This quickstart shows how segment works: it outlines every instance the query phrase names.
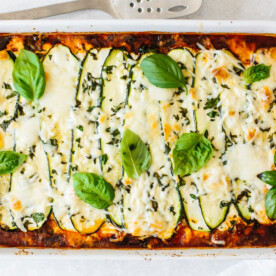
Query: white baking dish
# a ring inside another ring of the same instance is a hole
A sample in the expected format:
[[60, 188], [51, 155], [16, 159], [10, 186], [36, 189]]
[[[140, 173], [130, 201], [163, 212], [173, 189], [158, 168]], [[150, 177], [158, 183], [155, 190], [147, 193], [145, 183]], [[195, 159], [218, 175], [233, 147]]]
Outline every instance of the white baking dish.
[[[0, 33], [52, 32], [142, 32], [146, 31], [169, 32], [191, 32], [214, 33], [255, 33], [276, 34], [276, 21], [200, 21], [178, 20], [135, 20], [131, 21], [127, 20], [122, 20], [60, 21], [49, 21], [44, 20], [40, 21], [0, 21]], [[87, 250], [83, 249], [74, 250], [68, 249], [29, 249], [7, 248], [0, 248], [0, 258], [23, 257], [31, 257], [42, 258], [46, 257], [61, 258], [70, 258], [117, 259], [157, 259], [180, 258], [226, 258], [253, 259], [276, 258], [276, 247], [272, 248], [253, 248], [231, 249], [187, 249], [165, 250], [121, 250], [91, 249]]]

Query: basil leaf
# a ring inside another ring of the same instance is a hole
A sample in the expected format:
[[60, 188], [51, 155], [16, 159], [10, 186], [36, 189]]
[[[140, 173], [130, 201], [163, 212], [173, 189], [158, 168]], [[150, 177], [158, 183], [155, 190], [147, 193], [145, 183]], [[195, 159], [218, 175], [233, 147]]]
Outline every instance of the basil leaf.
[[270, 72], [271, 66], [267, 66], [263, 64], [257, 64], [259, 65], [254, 65], [250, 67], [249, 67], [244, 71], [243, 76], [244, 79], [247, 84], [251, 84], [260, 80], [268, 78], [270, 76]]
[[26, 160], [27, 156], [23, 154], [14, 152], [12, 151], [1, 151], [0, 154], [0, 175], [11, 173], [12, 173]]
[[265, 199], [265, 203], [266, 211], [268, 217], [273, 220], [276, 219], [276, 187], [275, 187], [271, 189], [267, 192]]
[[257, 176], [257, 177], [267, 184], [274, 186], [276, 186], [276, 171], [266, 171], [258, 175]]
[[45, 75], [43, 66], [38, 56], [34, 53], [30, 51], [24, 50], [26, 49], [21, 49], [17, 58], [14, 65], [13, 74], [13, 82], [14, 86], [19, 94], [25, 98], [30, 101], [36, 101], [43, 95], [45, 88], [46, 83], [45, 82]]
[[111, 184], [106, 181], [103, 177], [93, 173], [82, 172], [78, 172], [73, 175], [73, 184], [76, 195], [83, 201], [97, 209], [104, 209], [110, 206], [113, 202], [115, 196], [114, 189]]
[[180, 68], [178, 64], [170, 57], [166, 55], [162, 54], [153, 54], [143, 59], [141, 63], [141, 67], [143, 71], [149, 82], [157, 87], [164, 88], [175, 88], [184, 87], [187, 93], [186, 81]]
[[140, 138], [140, 137], [130, 130], [128, 129], [124, 132], [121, 144], [121, 153], [122, 163], [125, 171], [128, 177], [137, 179], [144, 171], [148, 170], [151, 164], [151, 158], [150, 153], [147, 147], [144, 142]]
[[184, 133], [178, 140], [173, 151], [174, 171], [176, 175], [187, 175], [197, 171], [205, 165], [210, 159], [212, 157], [213, 151], [211, 143], [207, 138], [205, 138], [203, 134], [195, 133]]

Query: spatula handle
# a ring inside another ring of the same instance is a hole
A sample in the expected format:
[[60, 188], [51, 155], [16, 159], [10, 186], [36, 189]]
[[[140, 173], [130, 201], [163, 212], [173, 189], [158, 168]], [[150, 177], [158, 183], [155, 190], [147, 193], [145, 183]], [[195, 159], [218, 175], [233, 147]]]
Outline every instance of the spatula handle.
[[110, 0], [80, 0], [78, 1], [74, 1], [51, 5], [25, 10], [0, 14], [0, 20], [8, 20], [31, 19], [37, 19], [52, 16], [63, 14], [75, 11], [93, 8], [96, 9], [100, 9], [107, 12], [116, 17], [117, 17], [115, 12], [110, 5]]

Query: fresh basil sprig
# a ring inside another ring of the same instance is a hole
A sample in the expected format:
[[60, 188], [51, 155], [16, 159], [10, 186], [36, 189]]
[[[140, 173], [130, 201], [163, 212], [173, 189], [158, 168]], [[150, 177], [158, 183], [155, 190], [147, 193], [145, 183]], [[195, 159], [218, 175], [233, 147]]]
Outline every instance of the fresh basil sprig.
[[43, 95], [45, 88], [46, 83], [45, 80], [45, 74], [43, 66], [38, 56], [34, 53], [25, 49], [21, 49], [17, 58], [15, 62], [12, 77], [13, 75], [13, 83], [16, 90], [19, 94], [28, 100], [36, 102]]
[[0, 154], [0, 175], [12, 173], [26, 160], [27, 156], [23, 154], [12, 151], [1, 151]]
[[[276, 171], [266, 171], [262, 173], [257, 175], [258, 178], [267, 184], [274, 186], [274, 187], [267, 192], [265, 199], [265, 204], [267, 216], [271, 219], [274, 220], [276, 219]], [[276, 152], [274, 155], [274, 165], [276, 165]]]
[[73, 175], [73, 184], [76, 195], [83, 201], [97, 209], [104, 209], [108, 207], [112, 204], [115, 196], [114, 189], [110, 183], [106, 181], [103, 177], [93, 173], [83, 172], [78, 172]]
[[178, 64], [170, 57], [166, 55], [162, 54], [152, 54], [143, 59], [141, 63], [141, 67], [145, 75], [151, 84], [157, 87], [162, 88], [175, 88], [184, 87], [186, 92], [187, 92], [186, 80]]
[[268, 78], [270, 76], [270, 72], [271, 66], [267, 66], [264, 64], [257, 64], [259, 65], [254, 65], [249, 67], [243, 72], [243, 76], [244, 80], [247, 84], [251, 84], [258, 81]]
[[147, 147], [144, 142], [140, 138], [140, 137], [129, 129], [125, 129], [121, 143], [121, 157], [123, 166], [126, 173], [130, 178], [138, 178], [144, 171], [148, 170], [151, 164], [151, 156], [149, 151]]
[[194, 133], [184, 133], [178, 140], [173, 151], [174, 171], [176, 175], [187, 175], [197, 171], [203, 167], [210, 159], [212, 157], [213, 151], [211, 143], [207, 138], [205, 138], [204, 134]]

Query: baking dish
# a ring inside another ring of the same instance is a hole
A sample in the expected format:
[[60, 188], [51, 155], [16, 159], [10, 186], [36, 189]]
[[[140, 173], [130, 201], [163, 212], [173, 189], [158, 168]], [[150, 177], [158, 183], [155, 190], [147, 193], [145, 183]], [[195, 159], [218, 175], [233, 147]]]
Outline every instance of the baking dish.
[[[28, 21], [24, 22], [16, 21], [10, 22], [3, 22], [0, 28], [0, 33], [53, 32], [136, 32], [147, 31], [170, 32], [198, 32], [209, 33], [213, 32], [218, 33], [266, 33], [275, 34], [276, 31], [274, 22], [264, 22], [260, 25], [255, 22], [236, 22], [200, 21], [128, 21], [75, 21], [75, 23], [70, 25], [65, 21], [39, 21], [41, 22]], [[124, 251], [120, 250], [116, 257], [147, 258], [187, 257], [192, 257], [199, 256], [212, 257], [216, 256], [221, 257], [234, 256], [238, 257], [253, 258], [262, 257], [266, 258], [275, 256], [275, 249], [254, 249], [210, 249], [165, 250], [151, 251], [144, 251], [138, 250]], [[2, 248], [0, 252], [1, 255], [6, 256], [14, 254], [19, 256], [26, 255], [44, 256], [53, 255], [72, 257], [80, 256], [106, 258], [115, 258], [114, 250], [79, 250], [75, 251], [67, 250], [36, 249], [26, 250], [6, 249]]]

